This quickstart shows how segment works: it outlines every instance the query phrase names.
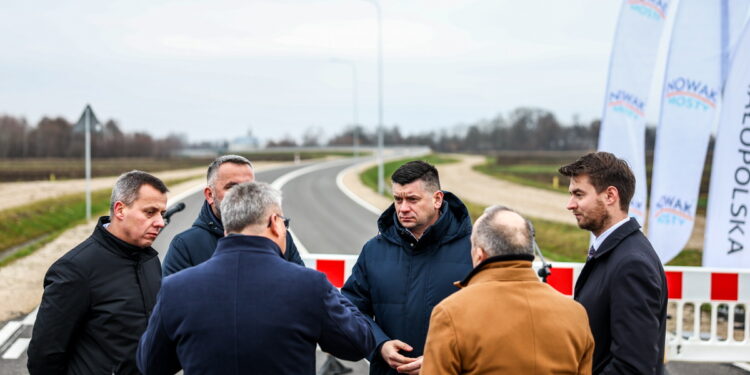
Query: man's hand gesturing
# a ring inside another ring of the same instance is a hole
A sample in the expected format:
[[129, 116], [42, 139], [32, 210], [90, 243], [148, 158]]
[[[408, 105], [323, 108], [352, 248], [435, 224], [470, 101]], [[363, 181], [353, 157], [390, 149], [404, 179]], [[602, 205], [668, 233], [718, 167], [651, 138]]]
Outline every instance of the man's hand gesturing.
[[398, 352], [402, 350], [408, 352], [412, 351], [414, 349], [407, 344], [399, 340], [392, 340], [384, 343], [381, 348], [381, 355], [387, 364], [392, 368], [397, 369], [397, 371], [411, 375], [418, 374], [422, 363], [422, 357], [416, 358], [406, 357]]

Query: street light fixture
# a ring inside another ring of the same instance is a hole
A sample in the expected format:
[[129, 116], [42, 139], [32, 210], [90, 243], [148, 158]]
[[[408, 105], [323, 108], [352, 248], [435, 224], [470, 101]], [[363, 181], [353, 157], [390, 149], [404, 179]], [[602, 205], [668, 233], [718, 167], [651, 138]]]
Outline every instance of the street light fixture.
[[356, 159], [359, 155], [359, 136], [357, 127], [358, 125], [358, 103], [357, 97], [358, 85], [356, 64], [351, 60], [336, 58], [332, 58], [330, 61], [334, 63], [340, 63], [345, 64], [350, 66], [352, 70], [352, 97], [353, 119], [353, 150], [354, 156]]

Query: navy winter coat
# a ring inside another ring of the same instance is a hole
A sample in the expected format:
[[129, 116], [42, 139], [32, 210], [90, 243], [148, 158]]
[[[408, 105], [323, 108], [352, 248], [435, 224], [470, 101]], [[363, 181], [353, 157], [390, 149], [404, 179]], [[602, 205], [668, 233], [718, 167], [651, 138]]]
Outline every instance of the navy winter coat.
[[[208, 202], [204, 201], [201, 211], [191, 227], [175, 236], [172, 240], [162, 266], [164, 276], [170, 275], [183, 269], [197, 265], [209, 259], [216, 248], [218, 240], [224, 236], [223, 224], [213, 213]], [[303, 262], [289, 232], [287, 232], [285, 259], [303, 266]]]
[[286, 261], [275, 243], [264, 237], [233, 234], [219, 240], [215, 253], [208, 261], [165, 278], [147, 329], [142, 338], [137, 353], [138, 368], [145, 374], [173, 374], [181, 368], [188, 374], [315, 374], [316, 344], [325, 351], [347, 360], [359, 360], [373, 350], [374, 340], [371, 328], [366, 318], [328, 282], [324, 274]]
[[398, 222], [394, 205], [389, 207], [378, 219], [379, 234], [365, 244], [350, 277], [341, 291], [368, 317], [374, 317], [373, 325], [377, 347], [371, 356], [370, 374], [396, 374], [383, 359], [379, 352], [381, 346], [385, 341], [398, 339], [413, 347], [413, 351], [403, 354], [410, 357], [422, 356], [432, 309], [443, 299], [458, 290], [452, 283], [463, 279], [472, 269], [470, 249], [471, 220], [464, 204], [452, 193], [444, 192], [444, 202], [440, 210], [440, 216], [436, 223], [429, 227], [418, 241]]

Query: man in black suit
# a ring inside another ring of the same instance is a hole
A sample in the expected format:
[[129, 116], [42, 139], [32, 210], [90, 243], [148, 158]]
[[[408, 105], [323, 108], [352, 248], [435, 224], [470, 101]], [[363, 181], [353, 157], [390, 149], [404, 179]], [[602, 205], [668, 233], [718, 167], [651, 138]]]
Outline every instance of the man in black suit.
[[666, 277], [660, 261], [651, 244], [640, 230], [640, 226], [636, 220], [628, 217], [628, 208], [635, 189], [635, 177], [626, 162], [607, 152], [595, 152], [583, 156], [576, 161], [559, 169], [562, 175], [570, 177], [569, 191], [571, 196], [567, 207], [575, 216], [580, 228], [588, 230], [595, 236], [587, 261], [575, 285], [574, 298], [586, 308], [595, 342], [595, 349], [593, 361], [593, 374], [664, 374], [663, 366], [666, 325], [667, 294]]

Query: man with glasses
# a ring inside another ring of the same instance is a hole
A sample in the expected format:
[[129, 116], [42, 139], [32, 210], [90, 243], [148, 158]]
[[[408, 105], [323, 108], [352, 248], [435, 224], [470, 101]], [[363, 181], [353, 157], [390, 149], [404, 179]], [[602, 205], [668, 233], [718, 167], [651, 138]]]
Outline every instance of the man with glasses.
[[289, 219], [283, 216], [280, 191], [264, 183], [243, 183], [230, 189], [221, 205], [226, 236], [219, 240], [215, 253], [208, 261], [165, 278], [154, 311], [140, 343], [137, 355], [138, 366], [143, 374], [172, 374], [183, 368], [186, 373], [315, 374], [315, 346], [342, 359], [359, 360], [374, 349], [374, 337], [367, 319], [328, 282], [324, 274], [286, 261], [283, 256]]
[[[209, 166], [207, 173], [207, 186], [203, 189], [205, 200], [202, 208], [192, 227], [175, 236], [171, 242], [163, 263], [163, 275], [167, 276], [183, 269], [197, 265], [209, 259], [214, 252], [218, 240], [224, 236], [223, 216], [220, 208], [223, 199], [228, 190], [235, 185], [246, 182], [254, 182], [255, 176], [251, 162], [244, 157], [237, 155], [224, 155], [215, 159]], [[287, 233], [285, 259], [304, 266], [304, 264], [291, 237]]]

